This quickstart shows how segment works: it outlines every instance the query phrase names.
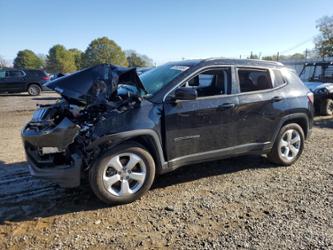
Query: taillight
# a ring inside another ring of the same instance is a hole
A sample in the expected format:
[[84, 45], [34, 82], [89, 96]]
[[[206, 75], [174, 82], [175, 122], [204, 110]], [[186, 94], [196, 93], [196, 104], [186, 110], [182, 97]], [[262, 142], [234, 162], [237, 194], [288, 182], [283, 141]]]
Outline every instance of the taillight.
[[314, 104], [314, 96], [312, 92], [308, 92], [307, 95], [308, 100], [313, 104]]
[[49, 80], [51, 78], [48, 76], [44, 76], [43, 75], [42, 80]]

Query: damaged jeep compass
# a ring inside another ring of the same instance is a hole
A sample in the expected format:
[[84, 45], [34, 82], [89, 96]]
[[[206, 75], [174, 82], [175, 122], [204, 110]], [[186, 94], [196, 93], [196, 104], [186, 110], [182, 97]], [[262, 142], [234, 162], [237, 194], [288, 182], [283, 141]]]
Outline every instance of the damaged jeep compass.
[[110, 204], [124, 204], [136, 200], [149, 190], [156, 176], [173, 170], [181, 166], [246, 154], [265, 154], [269, 160], [280, 165], [291, 165], [299, 158], [303, 150], [305, 140], [311, 133], [313, 114], [313, 95], [302, 83], [296, 74], [279, 63], [251, 60], [208, 59], [173, 62], [157, 67], [138, 76], [136, 70], [107, 64], [97, 65], [54, 80], [48, 83], [47, 87], [59, 93], [62, 98], [55, 103], [48, 105], [40, 105], [33, 115], [32, 120], [22, 129], [22, 137], [31, 174], [36, 177], [48, 179], [64, 187], [78, 187], [82, 178], [88, 178], [93, 192], [103, 201]]

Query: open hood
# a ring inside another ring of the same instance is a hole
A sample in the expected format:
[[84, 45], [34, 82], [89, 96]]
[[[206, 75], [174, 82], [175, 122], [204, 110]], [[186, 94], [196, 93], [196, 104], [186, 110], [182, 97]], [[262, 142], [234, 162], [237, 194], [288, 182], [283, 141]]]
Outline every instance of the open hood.
[[137, 74], [135, 68], [129, 68], [117, 66], [109, 64], [101, 64], [88, 68], [84, 69], [56, 79], [45, 84], [46, 87], [55, 91], [67, 98], [76, 100], [87, 104], [95, 102], [109, 100], [112, 96], [116, 94], [117, 86], [120, 84], [125, 84], [134, 86], [141, 90], [145, 91], [144, 87]]

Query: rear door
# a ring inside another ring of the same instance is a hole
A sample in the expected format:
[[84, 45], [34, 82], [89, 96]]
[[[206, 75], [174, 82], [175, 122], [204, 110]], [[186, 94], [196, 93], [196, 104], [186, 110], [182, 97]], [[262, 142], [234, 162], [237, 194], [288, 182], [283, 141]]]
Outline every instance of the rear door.
[[239, 98], [239, 104], [237, 111], [239, 117], [239, 121], [237, 124], [237, 136], [239, 145], [268, 144], [273, 137], [276, 127], [280, 120], [284, 110], [283, 105], [285, 105], [284, 95], [277, 86], [274, 89], [273, 82], [275, 78], [276, 78], [271, 70], [263, 68], [236, 68], [236, 74], [238, 78], [240, 91]]
[[230, 95], [231, 83], [231, 68], [221, 68], [217, 69], [204, 71], [194, 76], [187, 82], [182, 87], [197, 88], [198, 96], [197, 100], [178, 100], [176, 103], [166, 100], [164, 104], [164, 109], [165, 139], [167, 151], [167, 158], [170, 160], [184, 156], [214, 151], [230, 147], [235, 145], [235, 123], [237, 120], [234, 114], [234, 110], [238, 103], [238, 97]]
[[10, 92], [21, 92], [26, 91], [26, 83], [25, 74], [23, 71], [14, 69], [12, 70], [6, 70], [6, 75], [4, 87]]

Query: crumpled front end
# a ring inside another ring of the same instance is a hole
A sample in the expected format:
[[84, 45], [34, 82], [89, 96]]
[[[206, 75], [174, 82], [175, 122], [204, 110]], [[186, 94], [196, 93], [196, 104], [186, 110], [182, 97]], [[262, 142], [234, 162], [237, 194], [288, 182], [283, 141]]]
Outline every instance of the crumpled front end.
[[[50, 86], [54, 89], [58, 88], [58, 92], [62, 94], [62, 99], [54, 104], [46, 105], [41, 105], [35, 112], [31, 120], [23, 129], [21, 133], [30, 171], [33, 176], [53, 181], [63, 187], [75, 187], [80, 185], [81, 176], [85, 170], [89, 169], [97, 155], [100, 153], [101, 149], [97, 148], [89, 147], [96, 138], [94, 131], [97, 123], [104, 119], [120, 115], [129, 110], [139, 107], [141, 102], [140, 91], [136, 82], [136, 75], [130, 70], [121, 70], [110, 71], [111, 67], [104, 65], [94, 67], [89, 70], [73, 73], [75, 77], [63, 78], [58, 79]], [[80, 81], [84, 83], [82, 88], [76, 87]], [[108, 83], [112, 83], [110, 89]], [[113, 78], [108, 78], [107, 74]], [[100, 78], [105, 75], [105, 79]], [[105, 82], [107, 77], [109, 82]]]

